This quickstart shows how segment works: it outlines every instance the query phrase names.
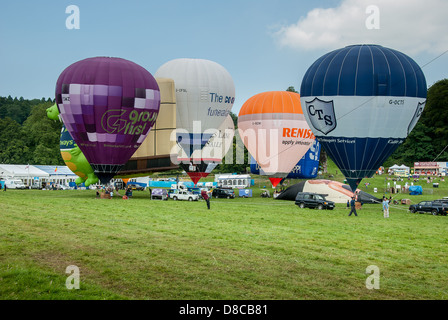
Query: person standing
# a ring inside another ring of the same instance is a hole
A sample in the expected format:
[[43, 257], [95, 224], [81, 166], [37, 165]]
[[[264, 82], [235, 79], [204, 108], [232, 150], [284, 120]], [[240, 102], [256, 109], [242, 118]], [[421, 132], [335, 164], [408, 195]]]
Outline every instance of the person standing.
[[203, 190], [201, 191], [201, 195], [206, 202], [207, 204], [207, 208], [210, 209], [210, 201], [209, 197], [207, 193], [207, 191]]
[[356, 214], [354, 215], [357, 216], [356, 208], [356, 204], [355, 197], [352, 197], [352, 198], [350, 202], [351, 209], [350, 212], [348, 216], [351, 216], [352, 213]]
[[383, 204], [382, 202], [383, 208], [384, 218], [388, 218], [389, 216], [389, 200], [385, 197], [383, 197]]

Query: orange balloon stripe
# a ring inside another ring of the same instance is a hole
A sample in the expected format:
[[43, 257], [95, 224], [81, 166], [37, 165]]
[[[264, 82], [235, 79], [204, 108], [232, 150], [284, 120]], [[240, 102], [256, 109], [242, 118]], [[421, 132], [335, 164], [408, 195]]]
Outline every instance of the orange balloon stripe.
[[297, 93], [285, 91], [272, 91], [260, 93], [248, 99], [243, 105], [240, 111], [239, 116], [250, 114], [277, 113], [290, 113], [303, 114], [300, 102], [300, 95]]

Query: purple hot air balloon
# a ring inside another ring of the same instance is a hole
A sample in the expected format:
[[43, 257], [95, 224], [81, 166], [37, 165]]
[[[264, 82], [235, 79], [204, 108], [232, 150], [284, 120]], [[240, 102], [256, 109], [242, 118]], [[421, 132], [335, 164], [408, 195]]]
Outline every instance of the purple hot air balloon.
[[120, 58], [97, 57], [81, 60], [71, 65], [64, 70], [59, 77], [56, 86], [56, 101], [63, 121], [69, 132], [88, 160], [102, 184], [107, 184], [114, 175], [118, 172], [134, 153], [146, 137], [156, 120], [160, 106], [160, 93], [158, 85], [154, 77], [144, 68], [130, 61]]

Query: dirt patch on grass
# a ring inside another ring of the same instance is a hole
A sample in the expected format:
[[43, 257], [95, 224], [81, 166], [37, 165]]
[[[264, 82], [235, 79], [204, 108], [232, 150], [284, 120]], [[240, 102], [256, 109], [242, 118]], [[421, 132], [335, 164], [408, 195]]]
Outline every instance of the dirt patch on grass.
[[65, 255], [60, 252], [48, 251], [44, 251], [46, 252], [41, 252], [33, 254], [33, 258], [36, 263], [41, 266], [50, 269], [50, 271], [54, 272], [58, 274], [66, 274], [67, 266], [75, 266], [79, 268], [81, 274], [85, 276], [90, 276], [95, 273], [85, 266], [80, 263], [67, 255]]

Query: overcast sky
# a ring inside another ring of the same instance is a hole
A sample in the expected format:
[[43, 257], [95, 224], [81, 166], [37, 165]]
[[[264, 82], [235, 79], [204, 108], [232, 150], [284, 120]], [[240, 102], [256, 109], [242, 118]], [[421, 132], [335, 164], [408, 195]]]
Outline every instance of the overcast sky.
[[[59, 75], [68, 65], [85, 58], [97, 56], [111, 56], [124, 58], [138, 63], [154, 74], [161, 65], [170, 60], [178, 58], [201, 58], [216, 61], [227, 69], [235, 82], [236, 100], [232, 111], [237, 114], [243, 103], [252, 96], [263, 91], [286, 90], [290, 85], [299, 90], [303, 75], [311, 64], [325, 53], [351, 44], [368, 43], [378, 44], [401, 51], [411, 57], [422, 67], [429, 85], [440, 79], [447, 78], [448, 64], [448, 1], [444, 0], [335, 0], [313, 1], [285, 0], [214, 0], [114, 1], [96, 0], [12, 1], [0, 0], [0, 96], [32, 98], [54, 98], [55, 83]], [[66, 21], [74, 11], [66, 12], [68, 5], [76, 5], [79, 10], [79, 29], [67, 29]]]

